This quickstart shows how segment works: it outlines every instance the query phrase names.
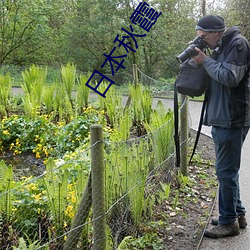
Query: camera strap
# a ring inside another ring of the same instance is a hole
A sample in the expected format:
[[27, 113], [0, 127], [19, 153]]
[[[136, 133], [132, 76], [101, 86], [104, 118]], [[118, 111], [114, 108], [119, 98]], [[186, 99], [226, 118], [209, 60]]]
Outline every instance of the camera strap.
[[200, 117], [198, 128], [196, 135], [196, 137], [192, 153], [190, 157], [189, 164], [191, 164], [193, 156], [194, 156], [198, 143], [202, 127], [203, 119], [204, 115], [207, 102], [207, 97], [208, 91], [205, 91], [205, 94], [202, 106]]
[[174, 85], [174, 126], [175, 130], [174, 139], [175, 143], [176, 157], [176, 167], [179, 168], [180, 166], [180, 148], [179, 131], [179, 115], [178, 108], [179, 110], [178, 101], [178, 94], [176, 86], [176, 82]]

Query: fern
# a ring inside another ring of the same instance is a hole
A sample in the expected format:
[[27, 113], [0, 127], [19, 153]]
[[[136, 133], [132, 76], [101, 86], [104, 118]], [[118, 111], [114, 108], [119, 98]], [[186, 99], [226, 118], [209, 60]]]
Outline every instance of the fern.
[[27, 115], [33, 117], [36, 115], [36, 111], [40, 108], [42, 102], [43, 92], [46, 80], [47, 72], [47, 68], [43, 69], [37, 66], [33, 65], [29, 68], [30, 69], [22, 72], [23, 79], [24, 81], [21, 85], [21, 86], [24, 91], [24, 95], [23, 100], [25, 104], [24, 109]]
[[68, 179], [66, 173], [67, 172], [62, 173], [57, 170], [56, 171], [56, 166], [53, 160], [49, 159], [48, 163], [46, 165], [46, 169], [47, 173], [44, 179], [44, 181], [48, 195], [49, 200], [49, 204], [53, 217], [56, 221], [60, 228], [63, 224], [64, 211], [65, 211], [67, 203], [67, 193]]
[[89, 97], [90, 92], [90, 88], [85, 85], [87, 81], [90, 76], [91, 75], [84, 76], [86, 75], [81, 75], [78, 80], [79, 84], [78, 88], [77, 89], [77, 95], [76, 99], [77, 105], [79, 111], [77, 112], [81, 112], [82, 109], [88, 107]]
[[11, 214], [13, 203], [14, 196], [13, 195], [11, 191], [14, 185], [13, 170], [11, 165], [10, 165], [7, 167], [3, 160], [1, 161], [0, 162], [0, 212], [6, 216], [7, 221], [9, 221]]
[[151, 121], [149, 125], [149, 123], [145, 123], [146, 130], [149, 132], [152, 132], [151, 137], [153, 147], [155, 156], [155, 158], [157, 162], [161, 162], [167, 159], [168, 156], [172, 153], [174, 145], [173, 138], [172, 138], [174, 126], [173, 119], [173, 112], [171, 111], [166, 111], [165, 107], [164, 106], [161, 102], [158, 102], [156, 109], [152, 112], [151, 117]]
[[67, 65], [66, 66], [62, 66], [61, 69], [62, 84], [64, 88], [66, 91], [67, 95], [70, 100], [72, 100], [72, 92], [74, 88], [76, 79], [76, 66], [73, 64], [67, 63]]

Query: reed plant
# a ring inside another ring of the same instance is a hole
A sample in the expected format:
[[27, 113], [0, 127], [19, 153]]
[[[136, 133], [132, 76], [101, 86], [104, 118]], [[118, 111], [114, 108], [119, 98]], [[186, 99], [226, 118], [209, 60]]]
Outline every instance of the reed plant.
[[[107, 154], [106, 157], [106, 186], [106, 202], [108, 208], [112, 206], [116, 201], [125, 196], [127, 198], [123, 198], [123, 203], [126, 203], [124, 209], [131, 212], [136, 225], [141, 221], [142, 217], [142, 213], [145, 208], [144, 203], [144, 190], [147, 176], [148, 172], [148, 167], [151, 160], [151, 154], [147, 139], [141, 139], [139, 140], [134, 140], [127, 142], [112, 143], [110, 144], [112, 154]], [[123, 211], [118, 211], [121, 213]]]
[[53, 218], [57, 218], [58, 224], [60, 224], [62, 220], [63, 216], [63, 211], [64, 211], [66, 207], [67, 187], [67, 178], [64, 177], [66, 176], [61, 176], [59, 170], [56, 170], [56, 165], [55, 165], [53, 160], [51, 159], [50, 158], [46, 165], [46, 178], [44, 178], [44, 182], [48, 196], [49, 200], [50, 210], [53, 216]]
[[116, 118], [115, 116], [115, 121], [116, 121], [112, 132], [110, 135], [110, 140], [114, 142], [123, 141], [129, 140], [131, 136], [132, 120], [131, 113], [128, 109], [123, 112], [122, 113], [120, 109], [120, 112], [118, 112]]
[[150, 133], [150, 137], [152, 141], [152, 144], [155, 158], [156, 162], [160, 163], [167, 159], [171, 154], [173, 151], [174, 146], [173, 135], [174, 125], [173, 112], [169, 110], [166, 110], [164, 106], [160, 100], [157, 105], [155, 110], [151, 113], [151, 122], [149, 123], [145, 123], [145, 126], [148, 133]]
[[12, 80], [10, 74], [8, 73], [5, 75], [0, 75], [0, 116], [7, 116], [9, 109], [10, 109], [9, 104], [9, 98], [11, 91], [12, 84]]
[[53, 111], [53, 107], [54, 97], [56, 85], [54, 84], [52, 85], [46, 86], [45, 90], [44, 88], [44, 93], [43, 100], [45, 107], [45, 113], [47, 114], [51, 114]]
[[74, 89], [76, 80], [76, 67], [75, 65], [71, 63], [67, 63], [66, 66], [61, 66], [61, 73], [62, 85], [65, 90], [68, 97], [72, 104], [73, 104], [72, 97], [72, 93]]
[[33, 65], [32, 65], [29, 69], [22, 72], [23, 79], [23, 83], [21, 83], [21, 86], [24, 92], [23, 103], [24, 101], [24, 110], [26, 114], [30, 117], [35, 117], [38, 112], [39, 114], [43, 96], [43, 92], [46, 81], [47, 72], [47, 68], [43, 68]]
[[[99, 95], [98, 97], [100, 110], [104, 110], [106, 113], [107, 122], [111, 128], [114, 128], [120, 125], [120, 119], [123, 115], [122, 98], [121, 96], [117, 94], [116, 87], [114, 84], [107, 92], [105, 98]], [[104, 82], [98, 88], [100, 92], [104, 92], [107, 88], [108, 87], [108, 83]]]
[[[63, 234], [64, 232], [65, 226], [64, 228], [65, 222], [65, 211], [67, 211], [67, 204], [68, 182], [68, 177], [66, 173], [61, 173], [63, 172], [59, 169], [56, 170], [56, 166], [53, 160], [51, 159], [50, 158], [46, 165], [46, 177], [43, 179], [45, 187], [47, 192], [48, 200], [48, 204], [54, 226], [53, 233], [52, 231], [49, 233], [59, 236]], [[59, 239], [60, 242], [56, 243], [63, 245], [63, 241]]]
[[145, 191], [146, 181], [149, 170], [149, 164], [151, 159], [147, 141], [145, 139], [141, 139], [139, 144], [132, 144], [132, 151], [133, 153], [130, 165], [130, 169], [127, 174], [128, 188], [128, 192], [130, 204], [131, 213], [132, 213], [135, 225], [139, 225], [142, 221], [143, 216], [143, 211], [146, 211], [144, 196], [145, 196]]
[[65, 94], [65, 90], [63, 86], [58, 83], [55, 83], [55, 88], [53, 102], [53, 113], [54, 118], [56, 121], [60, 121], [64, 120], [68, 122], [72, 120], [74, 115], [73, 107], [71, 102], [69, 96]]
[[90, 88], [86, 86], [86, 83], [88, 79], [90, 76], [88, 75], [83, 75], [83, 74], [79, 76], [78, 81], [78, 85], [76, 95], [76, 106], [78, 110], [78, 113], [81, 113], [83, 109], [83, 108], [87, 108], [89, 103]]
[[131, 98], [131, 106], [133, 117], [133, 122], [136, 127], [137, 127], [138, 133], [139, 136], [144, 134], [145, 133], [144, 128], [144, 123], [150, 123], [152, 108], [152, 101], [153, 99], [150, 91], [140, 84], [136, 84], [138, 85], [130, 85], [129, 87], [129, 91]]
[[106, 95], [106, 97], [104, 101], [107, 115], [108, 122], [111, 127], [112, 128], [116, 127], [120, 125], [120, 120], [123, 115], [122, 112], [123, 108], [121, 103], [122, 99], [120, 95], [117, 95], [116, 89], [115, 86], [112, 86], [112, 88], [110, 88]]
[[[79, 157], [82, 161], [72, 163], [71, 159], [66, 159], [71, 156], [65, 154], [65, 159], [58, 162], [50, 158], [46, 164], [46, 174], [43, 179], [45, 185], [49, 203], [50, 210], [53, 218], [57, 224], [58, 228], [64, 228], [65, 222], [69, 222], [65, 215], [69, 215], [68, 217], [72, 219], [75, 212], [76, 207], [80, 200], [83, 191], [88, 181], [89, 173], [88, 159], [81, 150], [76, 150], [74, 157]], [[69, 211], [70, 206], [73, 210]], [[71, 212], [71, 215], [68, 213]]]
[[14, 181], [13, 170], [11, 165], [7, 166], [6, 165], [3, 160], [1, 161], [0, 162], [0, 214], [5, 216], [5, 222], [9, 222], [12, 215], [13, 199], [14, 198], [12, 192], [9, 191], [14, 187]]

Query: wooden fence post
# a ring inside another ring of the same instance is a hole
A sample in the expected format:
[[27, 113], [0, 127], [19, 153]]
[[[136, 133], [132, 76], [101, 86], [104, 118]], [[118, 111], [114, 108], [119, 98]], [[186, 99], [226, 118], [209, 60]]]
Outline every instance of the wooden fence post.
[[138, 74], [137, 65], [135, 64], [133, 64], [133, 75], [134, 85], [138, 85]]
[[93, 217], [93, 229], [94, 239], [93, 250], [106, 250], [106, 227], [105, 204], [105, 194], [104, 189], [105, 191], [104, 174], [104, 158], [103, 135], [103, 131], [101, 125], [96, 124], [91, 126], [90, 130], [91, 142], [91, 157], [92, 193]]
[[188, 172], [188, 98], [186, 95], [182, 95], [181, 93], [180, 98], [181, 96], [181, 101], [180, 106], [181, 104], [180, 115], [180, 146], [181, 144], [180, 151], [180, 164], [181, 174], [185, 176], [187, 176]]

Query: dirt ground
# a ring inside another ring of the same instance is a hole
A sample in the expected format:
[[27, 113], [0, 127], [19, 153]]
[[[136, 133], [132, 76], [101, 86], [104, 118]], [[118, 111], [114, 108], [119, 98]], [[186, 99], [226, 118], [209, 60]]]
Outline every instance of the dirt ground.
[[[214, 165], [215, 156], [214, 151], [214, 145], [212, 139], [205, 135], [201, 134], [197, 148], [197, 153], [194, 158], [194, 162], [190, 165], [188, 175], [191, 181], [191, 182], [187, 184], [185, 188], [179, 189], [179, 201], [176, 209], [173, 209], [172, 204], [168, 204], [164, 207], [160, 207], [167, 213], [168, 226], [160, 232], [163, 236], [164, 246], [164, 250], [192, 250], [199, 249], [205, 228], [211, 212], [214, 206], [217, 189], [217, 182]], [[192, 147], [195, 136], [195, 132], [191, 131], [191, 139], [190, 147]], [[175, 200], [175, 195], [171, 198]]]

